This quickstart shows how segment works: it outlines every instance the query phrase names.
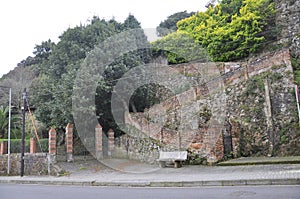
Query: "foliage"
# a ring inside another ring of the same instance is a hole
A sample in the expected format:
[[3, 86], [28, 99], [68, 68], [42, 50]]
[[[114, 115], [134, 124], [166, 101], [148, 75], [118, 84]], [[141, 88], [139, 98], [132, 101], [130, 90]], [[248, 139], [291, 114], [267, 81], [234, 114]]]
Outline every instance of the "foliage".
[[36, 75], [32, 69], [31, 71], [31, 67], [26, 65], [25, 64], [30, 64], [25, 61], [24, 61], [24, 65], [21, 64], [12, 71], [3, 77], [3, 78], [0, 83], [1, 84], [0, 91], [0, 105], [5, 106], [9, 105], [9, 89], [7, 88], [11, 88], [12, 94], [12, 106], [16, 108], [19, 111], [21, 107], [22, 101], [22, 95], [24, 88], [29, 88], [33, 80], [36, 76]]
[[[19, 153], [21, 152], [22, 140], [23, 139], [11, 139], [10, 142], [11, 149], [11, 153]], [[48, 152], [48, 139], [41, 139], [39, 140], [40, 144], [37, 142], [37, 152]], [[29, 152], [30, 148], [30, 139], [25, 139], [25, 152]], [[5, 139], [0, 139], [0, 142], [6, 142], [9, 140]]]
[[154, 83], [150, 84], [147, 84], [141, 87], [136, 90], [131, 98], [129, 103], [130, 105], [129, 110], [132, 112], [144, 112], [145, 109], [149, 109], [150, 107], [163, 101], [169, 98], [172, 94], [169, 90], [165, 88], [165, 87], [158, 84], [152, 84]]
[[[48, 132], [45, 126], [42, 122], [38, 121], [34, 115], [26, 114], [25, 121], [25, 125], [26, 135], [25, 135], [27, 139], [32, 138], [36, 138], [36, 133], [38, 134], [38, 138], [40, 139], [44, 137], [48, 137]], [[47, 134], [47, 136], [43, 136], [46, 134]], [[20, 138], [22, 137], [17, 137]]]
[[124, 22], [122, 26], [123, 27], [123, 31], [124, 30], [136, 29], [141, 28], [140, 24], [135, 17], [131, 14], [129, 14], [129, 15]]
[[177, 29], [177, 25], [176, 27], [177, 22], [181, 20], [189, 17], [196, 13], [193, 12], [189, 13], [186, 11], [182, 11], [184, 12], [178, 12], [169, 16], [168, 16], [166, 20], [162, 21], [156, 29], [158, 36], [162, 37], [167, 35], [171, 33], [176, 31]]
[[214, 61], [229, 61], [239, 59], [246, 57], [262, 48], [263, 44], [276, 38], [276, 30], [274, 33], [270, 28], [274, 29], [275, 19], [275, 14], [274, 3], [270, 0], [242, 0], [235, 1], [223, 0], [220, 4], [214, 7], [210, 7], [204, 12], [199, 12], [188, 18], [182, 20], [177, 23], [178, 28], [178, 32], [182, 31], [189, 35], [197, 42], [206, 49]]
[[[68, 122], [73, 123], [72, 108], [72, 98], [74, 83], [77, 73], [88, 53], [92, 51], [96, 45], [113, 36], [123, 31], [131, 29], [137, 29], [141, 28], [139, 23], [133, 15], [129, 15], [123, 24], [112, 19], [108, 21], [94, 17], [88, 25], [81, 25], [67, 30], [60, 36], [60, 40], [56, 45], [49, 40], [35, 47], [35, 54], [38, 61], [33, 67], [39, 75], [34, 81], [31, 86], [31, 103], [36, 107], [35, 114], [37, 119], [46, 124], [47, 127], [54, 126], [59, 129], [64, 129]], [[99, 120], [104, 129], [112, 128], [117, 129], [112, 116], [110, 103], [113, 87], [116, 83], [118, 79], [122, 77], [127, 71], [136, 66], [141, 65], [150, 61], [150, 52], [146, 49], [143, 49], [125, 54], [118, 58], [111, 64], [107, 66], [102, 78], [98, 79], [98, 87], [95, 96], [96, 110], [92, 107], [85, 108], [95, 111], [99, 118]], [[147, 42], [147, 39], [143, 31], [141, 31], [139, 37], [140, 42]], [[98, 60], [91, 60], [96, 66]], [[141, 95], [144, 93], [138, 93]]]
[[300, 85], [300, 57], [297, 58], [291, 57], [291, 61], [294, 72], [294, 74], [295, 84]]
[[[137, 66], [142, 65], [150, 61], [150, 54], [149, 50], [145, 49], [133, 51], [129, 53], [123, 55], [114, 61], [113, 63], [108, 66], [104, 72], [103, 79], [99, 81], [98, 86], [96, 93], [96, 114], [99, 116], [99, 120], [104, 130], [108, 130], [108, 128], [113, 128], [116, 134], [120, 134], [121, 133], [118, 128], [114, 121], [111, 110], [111, 99], [113, 88], [121, 77], [131, 69]], [[145, 96], [147, 92], [147, 89], [143, 89], [142, 91], [135, 93], [130, 102], [129, 107], [135, 107], [134, 103], [142, 96]], [[148, 43], [146, 37], [142, 31], [140, 33], [140, 37], [137, 42], [144, 42]], [[122, 92], [127, 93], [131, 86], [129, 80], [127, 85], [124, 85], [125, 90]], [[142, 104], [148, 104], [147, 99], [143, 99], [145, 100], [139, 101], [140, 106], [146, 106]]]
[[190, 61], [195, 61], [195, 60], [204, 62], [208, 60], [209, 60], [208, 56], [205, 49], [202, 48], [200, 44], [191, 37], [191, 35], [183, 31], [177, 31], [166, 36], [161, 39], [156, 41], [151, 44], [152, 49], [153, 47], [154, 55], [157, 54], [163, 53], [167, 58], [169, 63], [171, 64], [175, 64], [182, 63]]
[[[8, 129], [9, 121], [9, 107], [6, 107], [0, 106], [0, 139], [7, 138]], [[13, 115], [11, 118], [11, 135], [15, 137], [17, 137], [19, 134], [20, 136], [20, 121], [18, 117]]]
[[31, 86], [32, 92], [30, 94], [31, 102], [36, 108], [35, 114], [38, 120], [44, 123], [49, 127], [54, 126], [59, 129], [63, 129], [67, 123], [73, 121], [71, 100], [74, 79], [76, 78], [76, 73], [82, 62], [86, 56], [86, 53], [93, 49], [95, 45], [116, 33], [119, 32], [120, 24], [113, 20], [107, 21], [94, 17], [89, 24], [67, 29], [60, 37], [60, 41], [56, 44], [52, 43], [51, 41], [43, 42], [35, 47], [35, 51], [34, 53], [39, 61], [33, 68], [36, 70], [39, 75], [34, 81]]
[[[270, 27], [274, 26], [274, 5], [271, 0], [222, 0], [218, 6], [208, 8], [206, 12], [191, 13], [181, 12], [171, 15], [156, 28], [158, 32], [163, 38], [151, 44], [153, 53], [146, 49], [139, 50], [122, 55], [106, 68], [103, 78], [97, 79], [98, 83], [95, 98], [96, 107], [86, 107], [99, 115], [99, 120], [104, 129], [112, 128], [117, 129], [111, 113], [111, 95], [116, 82], [127, 72], [137, 66], [150, 62], [151, 58], [162, 54], [166, 56], [171, 64], [193, 61], [211, 61], [210, 56], [215, 61], [228, 61], [243, 58], [254, 52], [258, 51], [265, 42], [273, 41], [275, 32], [271, 31]], [[139, 23], [132, 14], [121, 24], [113, 19], [107, 21], [94, 16], [88, 24], [69, 28], [59, 37], [60, 41], [56, 44], [49, 39], [34, 47], [34, 57], [29, 57], [20, 63], [20, 79], [27, 81], [12, 82], [17, 86], [17, 93], [15, 99], [21, 99], [22, 89], [31, 85], [29, 89], [29, 97], [31, 105], [35, 107], [35, 115], [38, 120], [45, 123], [47, 127], [53, 126], [59, 129], [64, 129], [67, 123], [73, 123], [72, 108], [72, 98], [74, 83], [78, 70], [89, 52], [93, 50], [95, 46], [116, 34], [134, 28], [141, 28]], [[156, 93], [167, 93], [157, 85], [144, 85], [136, 91], [130, 102], [130, 110], [142, 111], [163, 99]], [[140, 38], [141, 42], [147, 42], [146, 37], [141, 30]], [[16, 106], [21, 108], [21, 101], [15, 101]], [[176, 31], [172, 33], [163, 31], [166, 29]], [[97, 60], [92, 60], [96, 66]], [[7, 85], [12, 84], [8, 80]], [[29, 77], [28, 81], [24, 76]]]

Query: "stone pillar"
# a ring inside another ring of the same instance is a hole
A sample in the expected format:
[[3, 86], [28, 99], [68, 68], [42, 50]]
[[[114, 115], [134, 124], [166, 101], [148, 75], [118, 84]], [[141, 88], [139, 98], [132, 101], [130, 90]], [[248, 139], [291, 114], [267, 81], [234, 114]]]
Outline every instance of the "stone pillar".
[[95, 150], [96, 158], [98, 159], [102, 159], [103, 157], [103, 146], [102, 135], [103, 137], [102, 127], [99, 123], [95, 128]]
[[30, 153], [32, 154], [37, 152], [37, 144], [36, 146], [37, 142], [36, 144], [37, 140], [34, 138], [30, 138]]
[[66, 128], [66, 142], [67, 158], [67, 162], [72, 162], [74, 161], [73, 156], [73, 125], [69, 123], [68, 124]]
[[113, 156], [115, 146], [114, 145], [114, 132], [111, 128], [108, 132], [108, 156], [111, 157]]
[[274, 133], [273, 128], [272, 111], [271, 100], [270, 95], [270, 91], [269, 87], [268, 80], [264, 80], [265, 96], [265, 103], [264, 110], [266, 117], [267, 126], [267, 130], [269, 138], [269, 143], [270, 143], [268, 156], [272, 156], [273, 154], [273, 147], [275, 143], [274, 142]]
[[0, 155], [7, 154], [7, 142], [1, 142], [0, 145]]
[[49, 132], [49, 153], [51, 160], [55, 162], [56, 160], [56, 130], [53, 128], [51, 128]]

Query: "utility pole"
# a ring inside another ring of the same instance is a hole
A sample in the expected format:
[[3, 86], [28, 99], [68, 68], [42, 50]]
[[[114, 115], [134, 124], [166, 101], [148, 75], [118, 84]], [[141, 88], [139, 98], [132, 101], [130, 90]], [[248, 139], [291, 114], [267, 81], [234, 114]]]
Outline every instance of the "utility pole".
[[300, 113], [299, 98], [299, 92], [298, 85], [295, 84], [294, 86], [296, 99], [298, 114], [298, 116], [299, 120], [298, 121], [300, 126]]
[[26, 88], [24, 88], [23, 96], [23, 100], [22, 115], [22, 138], [21, 155], [21, 177], [23, 177], [24, 173], [24, 159], [25, 143], [25, 116], [27, 108], [27, 95]]
[[10, 87], [9, 92], [9, 118], [8, 133], [8, 164], [7, 173], [9, 176], [10, 172], [10, 147], [11, 149], [10, 143], [11, 125], [11, 107], [12, 101], [11, 103], [12, 99], [12, 90]]

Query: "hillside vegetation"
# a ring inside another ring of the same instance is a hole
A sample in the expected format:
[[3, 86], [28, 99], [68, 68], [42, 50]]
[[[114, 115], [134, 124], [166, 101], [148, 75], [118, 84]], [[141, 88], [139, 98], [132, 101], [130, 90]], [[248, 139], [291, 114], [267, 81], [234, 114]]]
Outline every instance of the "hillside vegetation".
[[[276, 41], [278, 31], [275, 24], [275, 8], [272, 0], [237, 0], [233, 1], [227, 0], [222, 0], [221, 3], [214, 7], [210, 6], [205, 12], [199, 12], [187, 18], [177, 21], [178, 30], [164, 37], [160, 40], [153, 43], [153, 47], [159, 49], [163, 47], [172, 53], [167, 53], [170, 63], [178, 63], [193, 60], [202, 60], [204, 55], [207, 56], [203, 51], [198, 51], [199, 47], [203, 48], [208, 54], [212, 61], [232, 61], [247, 57], [252, 53], [256, 53], [262, 51], [267, 44]], [[184, 48], [180, 50], [180, 57], [173, 53], [178, 51], [179, 46]]]
[[[164, 37], [151, 44], [152, 49], [143, 49], [123, 55], [106, 69], [104, 78], [100, 80], [95, 96], [96, 109], [95, 111], [104, 130], [113, 128], [117, 133], [121, 133], [115, 123], [111, 113], [110, 100], [116, 80], [133, 67], [149, 62], [159, 55], [163, 54], [167, 56], [169, 63], [173, 64], [196, 60], [205, 61], [231, 61], [245, 58], [252, 54], [266, 50], [266, 46], [270, 47], [277, 37], [278, 31], [276, 27], [274, 2], [270, 0], [222, 0], [218, 5], [209, 7], [205, 12], [189, 13], [185, 12], [175, 13], [161, 23], [158, 28], [159, 35]], [[68, 122], [73, 122], [72, 109], [72, 97], [74, 82], [78, 70], [89, 52], [98, 44], [112, 36], [129, 29], [141, 28], [140, 24], [133, 15], [129, 15], [127, 19], [122, 23], [115, 20], [104, 20], [94, 16], [87, 24], [69, 28], [61, 34], [59, 42], [55, 43], [49, 39], [34, 47], [34, 56], [27, 58], [20, 63], [17, 69], [19, 76], [14, 75], [15, 71], [3, 77], [1, 81], [2, 85], [14, 85], [14, 105], [20, 108], [21, 93], [24, 87], [29, 88], [30, 105], [35, 108], [35, 117], [48, 127], [53, 126], [60, 129], [64, 128]], [[166, 92], [156, 85], [149, 85], [137, 90], [130, 103], [131, 111], [135, 109], [142, 110], [152, 105], [160, 100], [161, 96], [157, 95], [156, 91]], [[0, 100], [2, 105], [7, 103], [6, 96]], [[142, 41], [147, 42], [145, 34], [141, 35]], [[21, 71], [26, 71], [29, 75], [24, 75]], [[25, 76], [30, 78], [24, 82]]]

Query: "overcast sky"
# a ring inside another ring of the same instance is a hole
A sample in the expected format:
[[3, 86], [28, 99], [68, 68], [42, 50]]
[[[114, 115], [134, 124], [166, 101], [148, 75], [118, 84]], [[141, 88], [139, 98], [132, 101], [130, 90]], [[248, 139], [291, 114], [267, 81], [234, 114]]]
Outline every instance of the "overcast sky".
[[50, 39], [56, 43], [58, 40], [58, 36], [69, 27], [73, 27], [81, 23], [84, 24], [95, 15], [101, 18], [109, 19], [113, 17], [118, 21], [123, 22], [130, 12], [140, 21], [143, 28], [155, 28], [163, 20], [168, 16], [177, 12], [187, 10], [188, 12], [193, 11], [201, 11], [205, 9], [205, 5], [209, 0], [151, 0], [147, 1], [139, 0], [53, 0], [6, 0], [0, 2], [0, 22], [1, 26], [0, 39], [0, 52], [1, 58], [0, 77], [14, 68], [19, 62], [32, 54], [35, 45], [39, 44], [43, 41]]

